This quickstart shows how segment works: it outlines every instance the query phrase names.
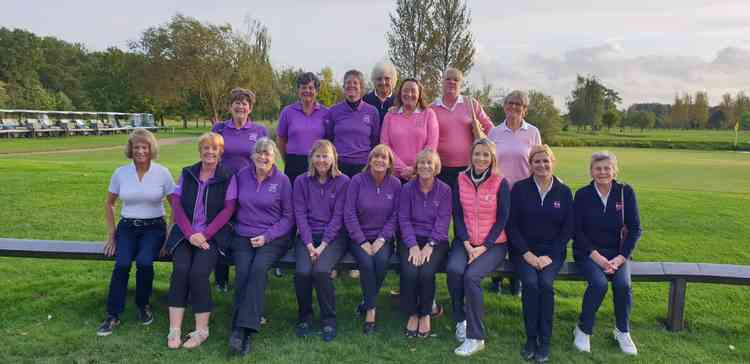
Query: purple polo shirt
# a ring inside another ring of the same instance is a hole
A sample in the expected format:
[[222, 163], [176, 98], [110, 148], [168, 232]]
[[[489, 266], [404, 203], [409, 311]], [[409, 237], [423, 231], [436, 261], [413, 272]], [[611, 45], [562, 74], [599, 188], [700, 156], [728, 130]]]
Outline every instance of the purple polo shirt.
[[307, 245], [313, 244], [313, 234], [318, 235], [323, 234], [322, 241], [330, 243], [337, 237], [343, 225], [343, 212], [347, 189], [349, 182], [349, 177], [343, 174], [333, 178], [328, 178], [325, 183], [320, 183], [316, 177], [304, 173], [296, 178], [293, 190], [293, 200], [296, 224], [302, 241]]
[[[192, 223], [192, 230], [195, 232], [204, 232], [207, 226], [207, 220], [204, 198], [196, 198]], [[237, 187], [236, 176], [232, 176], [231, 178], [225, 194], [225, 201], [237, 199]], [[196, 196], [203, 196], [208, 183], [198, 179], [198, 188]], [[181, 192], [183, 188], [183, 180], [181, 174], [176, 188], [173, 193], [174, 195], [181, 196]], [[213, 176], [208, 179], [210, 180]]]
[[392, 239], [397, 227], [399, 200], [401, 185], [399, 179], [391, 175], [387, 175], [382, 183], [377, 186], [372, 175], [368, 170], [354, 176], [350, 181], [344, 211], [344, 223], [353, 242], [361, 244], [367, 241], [371, 242], [381, 237], [387, 240]]
[[326, 107], [316, 102], [312, 112], [309, 116], [304, 113], [302, 104], [299, 101], [285, 107], [280, 113], [277, 131], [277, 135], [287, 140], [286, 149], [287, 154], [301, 155], [308, 156], [314, 142], [325, 137], [325, 130], [324, 119], [328, 112]]
[[399, 224], [402, 234], [401, 238], [406, 247], [411, 247], [417, 244], [416, 236], [426, 237], [437, 243], [448, 243], [448, 232], [452, 210], [452, 196], [450, 187], [445, 183], [435, 178], [432, 189], [426, 194], [421, 191], [417, 180], [410, 181], [403, 186], [399, 198]]
[[267, 137], [267, 131], [265, 127], [259, 124], [253, 122], [249, 119], [240, 129], [237, 129], [232, 119], [229, 119], [223, 122], [218, 123], [213, 126], [211, 131], [222, 135], [224, 139], [224, 153], [222, 156], [222, 164], [236, 174], [243, 168], [252, 164], [251, 157], [255, 143], [262, 137]]
[[246, 237], [265, 236], [267, 242], [274, 240], [289, 233], [293, 225], [292, 187], [287, 176], [278, 170], [274, 164], [272, 171], [262, 182], [258, 183], [254, 166], [243, 169], [237, 173], [238, 207], [234, 219], [234, 227], [237, 234]]
[[332, 141], [336, 148], [341, 162], [352, 164], [366, 164], [370, 150], [379, 143], [380, 135], [379, 116], [378, 109], [362, 100], [355, 111], [344, 100], [329, 109], [326, 124], [326, 138]]

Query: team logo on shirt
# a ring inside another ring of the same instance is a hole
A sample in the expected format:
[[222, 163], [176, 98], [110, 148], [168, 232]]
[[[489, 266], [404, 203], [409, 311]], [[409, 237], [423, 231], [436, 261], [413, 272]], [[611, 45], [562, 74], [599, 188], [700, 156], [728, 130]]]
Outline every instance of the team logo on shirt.
[[331, 199], [335, 199], [336, 197], [335, 193], [331, 193], [330, 196]]
[[555, 201], [553, 202], [553, 206], [555, 209], [559, 209], [561, 206], [560, 201]]
[[434, 200], [433, 203], [436, 208], [439, 207], [440, 202], [436, 200]]
[[370, 115], [364, 115], [363, 117], [363, 121], [364, 123], [369, 125], [371, 122], [371, 120]]
[[252, 133], [248, 134], [248, 140], [252, 142], [256, 142], [258, 138], [258, 137], [257, 133]]
[[268, 188], [268, 192], [273, 193], [277, 192], [279, 184], [277, 183], [271, 183]]
[[622, 202], [618, 202], [615, 204], [616, 210], [617, 211], [621, 211], [623, 208], [623, 204]]
[[391, 200], [393, 199], [393, 194], [386, 194], [386, 199]]

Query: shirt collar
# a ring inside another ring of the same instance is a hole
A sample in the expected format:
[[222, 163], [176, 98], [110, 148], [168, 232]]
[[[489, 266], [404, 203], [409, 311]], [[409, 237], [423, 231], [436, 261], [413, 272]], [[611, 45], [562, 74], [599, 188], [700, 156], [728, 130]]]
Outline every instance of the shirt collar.
[[[507, 125], [506, 120], [504, 120], [499, 126], [502, 131], [508, 132], [512, 132], [512, 128], [511, 130]], [[522, 121], [520, 129], [522, 130], [526, 130], [531, 126], [525, 120], [522, 120]]]
[[453, 111], [458, 104], [463, 103], [464, 103], [464, 97], [463, 95], [459, 95], [455, 104], [450, 108], [443, 102], [443, 98], [442, 96], [436, 99], [433, 103], [433, 105], [438, 106], [440, 106], [450, 111]]
[[[304, 108], [302, 102], [298, 101], [291, 106], [295, 109], [304, 112]], [[316, 111], [320, 108], [320, 103], [316, 101], [313, 105], [313, 112]]]
[[232, 118], [228, 119], [225, 123], [227, 127], [235, 129], [248, 129], [251, 127], [252, 123], [252, 119], [248, 117], [248, 119], [242, 128], [237, 128]]
[[[414, 110], [413, 114], [418, 114], [422, 112], [422, 109], [418, 107]], [[403, 107], [404, 106], [398, 108], [397, 113], [402, 114], [404, 113]]]

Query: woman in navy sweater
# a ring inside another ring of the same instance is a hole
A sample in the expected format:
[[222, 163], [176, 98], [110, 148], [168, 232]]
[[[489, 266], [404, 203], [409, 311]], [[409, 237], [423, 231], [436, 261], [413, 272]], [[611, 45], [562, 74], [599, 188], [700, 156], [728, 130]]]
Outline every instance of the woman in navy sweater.
[[514, 265], [523, 284], [522, 296], [524, 321], [527, 339], [521, 353], [522, 357], [527, 360], [534, 359], [538, 362], [545, 362], [549, 360], [554, 308], [554, 280], [565, 260], [567, 243], [573, 233], [573, 201], [571, 189], [554, 176], [555, 157], [548, 145], [533, 145], [530, 151], [529, 160], [532, 176], [517, 182], [511, 192], [511, 211], [508, 231], [514, 253]]
[[612, 282], [616, 327], [613, 331], [614, 337], [623, 352], [632, 355], [637, 355], [637, 349], [629, 334], [629, 318], [632, 300], [630, 270], [628, 261], [641, 234], [640, 219], [635, 194], [630, 186], [619, 183], [614, 179], [618, 171], [616, 155], [606, 152], [595, 152], [591, 157], [590, 168], [592, 182], [576, 192], [574, 206], [575, 224], [574, 257], [579, 270], [589, 283], [583, 298], [582, 311], [574, 332], [574, 344], [577, 349], [584, 352], [590, 352], [590, 336], [592, 332], [596, 313], [602, 302], [608, 287], [608, 281]]

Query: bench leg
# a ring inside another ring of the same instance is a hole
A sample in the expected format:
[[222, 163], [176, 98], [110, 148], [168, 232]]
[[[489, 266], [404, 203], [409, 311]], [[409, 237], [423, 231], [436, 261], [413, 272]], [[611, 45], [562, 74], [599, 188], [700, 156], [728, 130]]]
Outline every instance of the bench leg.
[[668, 309], [666, 327], [667, 325], [667, 330], [674, 332], [681, 331], [684, 327], [684, 313], [687, 283], [685, 279], [675, 279], [670, 282], [670, 287]]

